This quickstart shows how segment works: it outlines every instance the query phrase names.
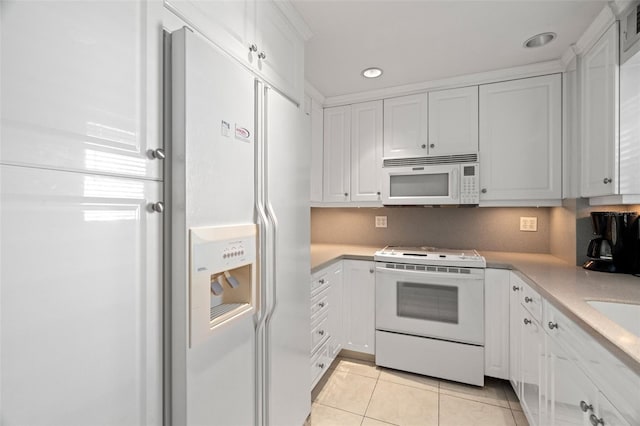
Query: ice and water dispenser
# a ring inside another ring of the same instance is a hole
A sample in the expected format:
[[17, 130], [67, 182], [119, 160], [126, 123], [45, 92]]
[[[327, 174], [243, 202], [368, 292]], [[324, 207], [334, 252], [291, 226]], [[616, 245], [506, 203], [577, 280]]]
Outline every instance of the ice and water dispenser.
[[252, 314], [258, 307], [256, 276], [256, 224], [213, 227], [190, 228], [190, 347], [205, 340], [220, 326], [243, 314]]

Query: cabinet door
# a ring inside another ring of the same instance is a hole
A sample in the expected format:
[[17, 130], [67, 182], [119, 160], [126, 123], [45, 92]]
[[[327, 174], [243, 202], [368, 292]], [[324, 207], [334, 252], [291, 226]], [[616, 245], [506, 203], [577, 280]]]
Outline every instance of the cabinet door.
[[613, 426], [631, 426], [630, 424], [605, 396], [602, 392], [598, 392], [598, 397], [597, 412], [593, 414], [596, 416], [594, 420], [590, 415], [590, 421], [593, 425], [593, 421], [599, 419], [602, 425]]
[[323, 110], [316, 100], [311, 99], [311, 109], [310, 114], [311, 130], [311, 174], [310, 178], [311, 184], [311, 189], [310, 196], [311, 202], [322, 202], [323, 196]]
[[480, 201], [511, 200], [559, 200], [561, 196], [561, 131], [562, 127], [561, 92], [561, 74], [544, 76], [490, 84], [480, 86], [480, 178], [481, 188]]
[[296, 102], [302, 102], [304, 89], [304, 41], [273, 1], [257, 1], [257, 18], [256, 22], [258, 38], [257, 45], [258, 50], [255, 65], [256, 69], [263, 75], [266, 80]]
[[345, 260], [343, 264], [344, 277], [343, 284], [343, 314], [344, 348], [350, 350], [374, 355], [375, 331], [375, 286], [374, 263], [367, 261]]
[[345, 202], [350, 200], [350, 169], [351, 165], [350, 152], [351, 124], [351, 111], [350, 106], [327, 108], [324, 111], [324, 125], [323, 184], [324, 202]]
[[521, 362], [522, 393], [520, 399], [523, 409], [532, 425], [541, 425], [541, 387], [543, 385], [542, 376], [542, 367], [544, 360], [544, 334], [539, 322], [521, 305], [520, 308], [521, 346], [520, 356]]
[[2, 147], [2, 163], [93, 173], [162, 179], [162, 161], [149, 158], [148, 151], [162, 148], [161, 133], [161, 17], [156, 2], [133, 1], [101, 2], [40, 2], [2, 1], [2, 21], [0, 37], [2, 41], [1, 131]]
[[577, 365], [575, 359], [572, 354], [564, 349], [563, 344], [549, 334], [545, 333], [547, 345], [548, 374], [547, 374], [549, 390], [547, 394], [548, 398], [548, 424], [554, 426], [573, 425], [577, 426], [589, 424], [587, 418], [596, 405], [597, 390], [593, 384]]
[[618, 25], [616, 21], [598, 41], [595, 45], [584, 54], [581, 63], [582, 78], [581, 93], [582, 155], [581, 194], [584, 197], [615, 194], [618, 183], [618, 108], [619, 94], [618, 57]]
[[329, 293], [329, 333], [331, 337], [329, 351], [329, 356], [331, 360], [335, 359], [343, 346], [343, 275], [342, 262], [338, 262], [336, 265], [331, 267], [328, 274], [330, 284]]
[[33, 168], [0, 165], [0, 221], [2, 264], [0, 279], [1, 308], [0, 333], [2, 352], [2, 374], [0, 378], [2, 420], [8, 424], [88, 425], [97, 423], [119, 425], [162, 425], [162, 215], [149, 211], [148, 204], [162, 199], [162, 183], [156, 182]]
[[520, 325], [522, 321], [520, 317], [520, 297], [524, 284], [513, 272], [510, 275], [509, 310], [509, 321], [510, 325], [509, 332], [509, 379], [516, 394], [520, 398], [522, 397], [521, 386], [521, 362], [520, 358], [521, 350], [521, 329]]
[[487, 269], [485, 276], [485, 298], [484, 302], [485, 322], [485, 375], [509, 380], [509, 300], [510, 294], [509, 281], [510, 270]]
[[427, 155], [427, 93], [387, 99], [384, 100], [384, 142], [383, 157], [388, 158], [395, 158], [418, 157]]
[[175, 0], [164, 0], [165, 6], [186, 22], [191, 25], [207, 38], [242, 62], [254, 61], [255, 52], [250, 52], [249, 48], [251, 44], [255, 43], [255, 2], [251, 0], [221, 1]]
[[428, 96], [428, 149], [429, 155], [448, 155], [477, 153], [478, 149], [478, 86], [430, 92]]
[[374, 101], [352, 105], [351, 140], [351, 201], [381, 201], [382, 145], [383, 141], [383, 101]]

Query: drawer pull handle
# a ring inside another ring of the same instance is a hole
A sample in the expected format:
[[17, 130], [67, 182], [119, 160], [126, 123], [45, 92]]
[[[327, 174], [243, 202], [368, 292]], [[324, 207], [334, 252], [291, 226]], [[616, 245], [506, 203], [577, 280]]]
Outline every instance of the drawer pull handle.
[[323, 330], [319, 330], [318, 333], [319, 335], [323, 336], [325, 333], [325, 331]]
[[324, 284], [325, 282], [325, 280], [324, 279], [320, 279], [319, 282], [320, 284]]
[[325, 306], [325, 302], [321, 302], [317, 304], [319, 305], [318, 306], [321, 308], [323, 308]]
[[553, 330], [554, 328], [557, 329], [558, 329], [558, 324], [556, 323], [554, 323], [550, 321], [549, 323], [548, 321], [548, 325], [549, 329]]
[[525, 303], [529, 303], [533, 301], [533, 299], [529, 297], [525, 297], [525, 299], [524, 297]]
[[580, 407], [582, 411], [586, 413], [588, 411], [593, 411], [593, 406], [590, 404], [588, 404], [584, 401], [580, 401]]
[[519, 287], [515, 285], [512, 287], [513, 291], [519, 291]]
[[530, 320], [526, 318], [524, 318], [524, 324], [526, 325], [531, 324], [531, 320]]
[[324, 369], [325, 365], [324, 363], [319, 363], [318, 366], [320, 369]]
[[590, 422], [592, 426], [604, 425], [605, 423], [603, 419], [602, 418], [598, 418], [596, 415], [592, 414], [589, 417]]

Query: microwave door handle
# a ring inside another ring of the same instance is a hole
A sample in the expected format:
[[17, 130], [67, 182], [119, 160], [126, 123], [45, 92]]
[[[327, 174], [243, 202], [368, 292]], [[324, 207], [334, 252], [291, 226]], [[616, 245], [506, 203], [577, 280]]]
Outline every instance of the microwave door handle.
[[457, 200], [458, 200], [459, 178], [458, 173], [459, 175], [459, 169], [457, 168], [452, 171], [452, 199]]

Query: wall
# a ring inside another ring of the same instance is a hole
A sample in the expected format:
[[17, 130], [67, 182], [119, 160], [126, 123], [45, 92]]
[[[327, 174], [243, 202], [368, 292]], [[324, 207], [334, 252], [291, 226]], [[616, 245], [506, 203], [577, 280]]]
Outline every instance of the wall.
[[[423, 245], [452, 248], [473, 248], [477, 250], [550, 253], [550, 208], [454, 208], [386, 207], [384, 208], [311, 208], [311, 243], [328, 243], [369, 245], [382, 247], [386, 245]], [[521, 216], [536, 216], [538, 220], [538, 232], [519, 232], [519, 220]], [[387, 216], [388, 228], [374, 228], [375, 216]]]
[[552, 208], [550, 214], [550, 253], [555, 256], [560, 258], [571, 264], [577, 264], [577, 256], [582, 246], [577, 243], [577, 231], [576, 233], [577, 223], [576, 219], [577, 211], [577, 199], [567, 199], [563, 201], [563, 206]]

